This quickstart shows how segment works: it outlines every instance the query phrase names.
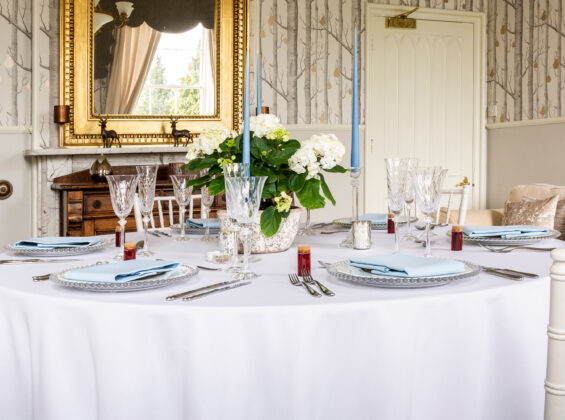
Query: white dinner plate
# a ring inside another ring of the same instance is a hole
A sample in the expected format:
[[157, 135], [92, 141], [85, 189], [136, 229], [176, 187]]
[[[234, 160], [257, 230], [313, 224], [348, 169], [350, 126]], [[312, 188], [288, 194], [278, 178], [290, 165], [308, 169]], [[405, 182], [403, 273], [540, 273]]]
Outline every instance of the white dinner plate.
[[447, 284], [454, 280], [461, 279], [477, 275], [482, 269], [478, 266], [468, 262], [462, 261], [465, 265], [465, 271], [461, 273], [436, 276], [416, 277], [396, 277], [379, 275], [364, 271], [350, 266], [348, 261], [342, 261], [330, 265], [325, 269], [332, 275], [340, 279], [366, 285], [387, 288], [422, 288], [438, 286]]
[[[534, 237], [522, 238], [511, 238], [505, 239], [498, 237], [489, 237], [471, 238], [463, 234], [463, 240], [465, 243], [476, 244], [507, 246], [518, 245], [528, 245], [533, 244], [546, 239], [551, 239], [559, 237], [562, 233], [559, 231], [551, 229], [548, 234]], [[451, 230], [449, 230], [445, 233], [449, 236], [451, 236]]]
[[[195, 276], [199, 271], [198, 267], [182, 264], [174, 270], [163, 274], [149, 277], [142, 279], [125, 282], [101, 282], [74, 280], [65, 278], [65, 273], [71, 269], [52, 274], [49, 279], [60, 286], [90, 291], [105, 292], [117, 292], [134, 291], [158, 288]], [[71, 268], [73, 270], [80, 268], [86, 268], [97, 264], [92, 264], [87, 266]]]
[[[345, 218], [334, 219], [333, 224], [340, 226], [350, 227], [352, 223], [352, 219], [349, 217]], [[372, 222], [370, 227], [374, 230], [386, 230], [388, 226], [388, 220], [383, 222], [377, 222], [379, 223]], [[399, 219], [398, 224], [407, 224], [408, 218], [404, 216], [400, 216]], [[413, 217], [409, 220], [413, 223], [418, 221], [418, 217]]]
[[6, 245], [6, 249], [10, 252], [21, 256], [36, 257], [64, 257], [87, 254], [104, 249], [108, 245], [113, 242], [110, 240], [100, 240], [100, 242], [92, 245], [81, 247], [69, 247], [47, 248], [20, 248], [15, 246], [15, 243]]

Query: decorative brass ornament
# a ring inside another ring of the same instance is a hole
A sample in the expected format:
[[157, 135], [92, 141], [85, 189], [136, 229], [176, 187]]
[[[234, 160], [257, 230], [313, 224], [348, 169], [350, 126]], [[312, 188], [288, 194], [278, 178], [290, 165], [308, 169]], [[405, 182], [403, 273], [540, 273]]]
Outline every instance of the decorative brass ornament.
[[410, 29], [416, 29], [416, 20], [408, 17], [411, 14], [417, 11], [420, 7], [417, 7], [411, 10], [395, 16], [386, 18], [385, 23], [385, 28]]
[[[61, 0], [60, 63], [60, 103], [69, 106], [69, 123], [62, 127], [60, 141], [61, 147], [98, 147], [103, 145], [98, 124], [100, 115], [94, 112], [94, 1]], [[215, 112], [210, 115], [177, 115], [182, 125], [194, 135], [211, 126], [221, 124], [234, 129], [238, 129], [242, 120], [244, 73], [244, 61], [247, 45], [248, 0], [216, 0], [215, 55]], [[163, 145], [173, 144], [174, 140], [169, 129], [169, 115], [132, 115], [110, 114], [107, 121], [119, 134], [122, 146]]]

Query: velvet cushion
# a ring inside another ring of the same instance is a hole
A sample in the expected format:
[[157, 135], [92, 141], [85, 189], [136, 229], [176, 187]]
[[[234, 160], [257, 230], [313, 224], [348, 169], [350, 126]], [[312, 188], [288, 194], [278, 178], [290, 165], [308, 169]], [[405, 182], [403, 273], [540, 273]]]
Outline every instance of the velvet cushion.
[[503, 221], [503, 225], [533, 225], [550, 229], [554, 229], [557, 204], [559, 200], [559, 195], [552, 196], [554, 197], [538, 200], [524, 199], [519, 202], [514, 202], [506, 201]]

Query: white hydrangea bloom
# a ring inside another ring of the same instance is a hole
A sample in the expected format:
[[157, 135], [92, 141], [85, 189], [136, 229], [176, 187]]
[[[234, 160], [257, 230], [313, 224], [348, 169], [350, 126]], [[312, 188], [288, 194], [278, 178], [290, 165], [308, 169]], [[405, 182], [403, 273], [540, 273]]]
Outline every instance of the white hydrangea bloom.
[[255, 136], [275, 139], [276, 137], [275, 132], [280, 129], [284, 129], [281, 123], [279, 118], [275, 115], [271, 114], [261, 114], [257, 116], [251, 116], [249, 121], [250, 125], [250, 131], [254, 132]]
[[195, 142], [199, 142], [199, 150], [206, 155], [212, 154], [215, 150], [219, 152], [221, 151], [219, 147], [226, 139], [232, 137], [232, 132], [227, 128], [221, 125], [217, 125], [203, 130]]
[[321, 169], [329, 170], [340, 163], [345, 153], [345, 149], [342, 143], [338, 140], [336, 136], [332, 134], [322, 134], [318, 135], [314, 135], [309, 139], [303, 142], [300, 149], [289, 159], [289, 165], [290, 169], [297, 173], [303, 173], [308, 170], [307, 180], [313, 178], [320, 173]]

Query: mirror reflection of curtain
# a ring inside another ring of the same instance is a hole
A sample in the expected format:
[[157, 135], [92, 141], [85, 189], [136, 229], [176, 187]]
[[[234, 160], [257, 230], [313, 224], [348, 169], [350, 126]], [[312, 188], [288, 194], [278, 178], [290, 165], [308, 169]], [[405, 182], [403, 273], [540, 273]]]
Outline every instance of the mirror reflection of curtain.
[[116, 43], [110, 76], [105, 113], [110, 114], [131, 114], [136, 106], [152, 64], [159, 42], [161, 33], [145, 24], [135, 27], [125, 26], [117, 30]]
[[207, 54], [201, 59], [201, 67], [200, 82], [203, 88], [202, 87], [200, 98], [200, 115], [207, 115], [214, 114], [215, 108], [215, 76], [214, 72], [215, 66], [215, 58], [214, 49], [215, 45], [214, 38], [214, 30], [202, 27], [202, 44], [203, 42], [202, 50], [203, 54]]

